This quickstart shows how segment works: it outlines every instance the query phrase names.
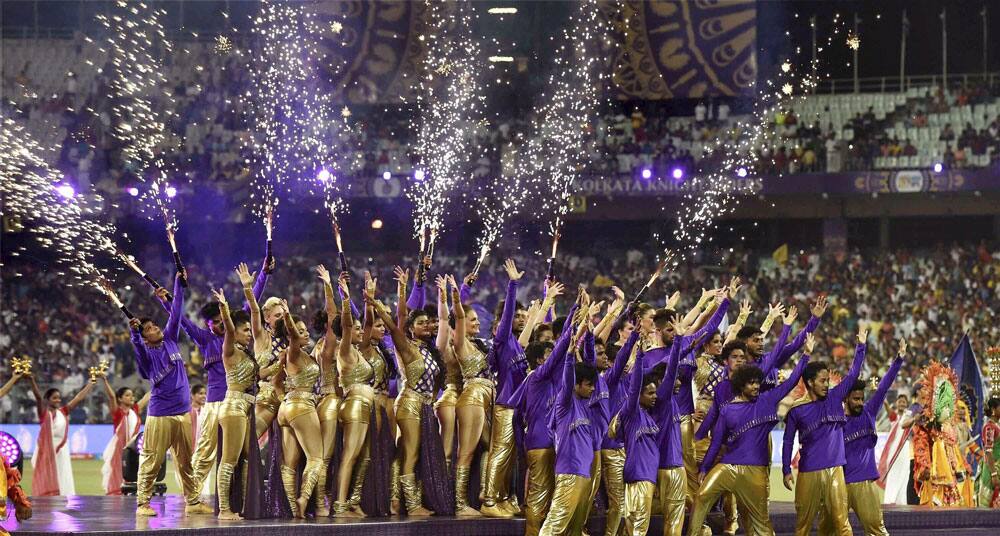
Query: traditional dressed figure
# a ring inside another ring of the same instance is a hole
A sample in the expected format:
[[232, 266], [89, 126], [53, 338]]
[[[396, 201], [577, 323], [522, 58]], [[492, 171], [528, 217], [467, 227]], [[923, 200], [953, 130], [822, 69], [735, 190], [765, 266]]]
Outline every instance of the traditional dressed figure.
[[922, 386], [918, 398], [924, 410], [913, 427], [914, 477], [921, 505], [956, 506], [963, 504], [962, 486], [967, 479], [971, 478], [970, 471], [961, 453], [958, 437], [957, 420], [958, 384], [955, 372], [944, 364], [934, 361], [923, 369], [920, 381]]

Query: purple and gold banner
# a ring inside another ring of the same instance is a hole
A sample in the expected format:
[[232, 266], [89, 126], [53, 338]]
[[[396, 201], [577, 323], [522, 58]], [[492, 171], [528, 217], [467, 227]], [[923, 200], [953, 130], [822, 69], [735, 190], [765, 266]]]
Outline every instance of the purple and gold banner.
[[613, 64], [613, 78], [619, 99], [638, 99], [699, 98], [712, 95], [737, 95], [750, 89], [756, 81], [757, 73], [756, 55], [756, 0], [630, 0], [625, 2], [620, 14], [612, 19], [620, 47]]

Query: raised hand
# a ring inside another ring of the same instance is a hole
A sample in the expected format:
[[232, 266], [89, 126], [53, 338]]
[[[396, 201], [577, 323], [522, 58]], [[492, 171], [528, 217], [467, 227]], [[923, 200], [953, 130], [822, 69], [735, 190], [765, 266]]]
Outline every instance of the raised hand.
[[319, 265], [315, 268], [319, 278], [324, 284], [332, 286], [332, 283], [329, 271], [325, 267], [324, 265]]
[[136, 318], [133, 318], [128, 321], [130, 328], [136, 331], [141, 331], [141, 324], [140, 320]]
[[247, 264], [241, 262], [237, 268], [237, 273], [241, 283], [245, 287], [252, 287], [254, 280], [254, 274], [250, 274]]
[[820, 294], [810, 311], [813, 316], [819, 318], [823, 316], [828, 306], [828, 298], [826, 294]]
[[463, 283], [468, 286], [470, 286], [470, 287], [474, 285], [478, 277], [478, 275], [474, 273], [471, 273], [466, 275], [463, 279]]
[[868, 327], [864, 322], [860, 323], [859, 322], [858, 341], [861, 344], [865, 344], [867, 340], [869, 331]]
[[708, 299], [714, 294], [715, 290], [716, 289], [708, 289], [702, 288], [701, 290], [701, 294], [700, 301], [703, 303], [707, 302]]
[[784, 317], [783, 321], [785, 325], [790, 326], [794, 323], [798, 313], [797, 307], [793, 305], [789, 308], [787, 313]]
[[714, 296], [714, 300], [716, 303], [720, 303], [727, 298], [728, 292], [727, 288], [723, 287], [713, 291]]
[[600, 312], [603, 307], [605, 302], [603, 300], [598, 302], [593, 303], [589, 306], [588, 313], [588, 317], [593, 317], [600, 313]]
[[447, 279], [440, 274], [436, 276], [435, 281], [437, 287], [439, 291], [439, 294], [443, 297], [447, 290], [448, 283]]
[[805, 345], [805, 353], [811, 355], [815, 347], [816, 339], [813, 333], [808, 333], [806, 338]]
[[676, 291], [668, 297], [665, 307], [668, 309], [675, 309], [681, 297], [680, 291]]
[[169, 291], [163, 287], [159, 287], [154, 290], [154, 295], [157, 299], [163, 303], [167, 303], [169, 300]]
[[614, 294], [615, 298], [615, 302], [619, 302], [624, 303], [625, 299], [625, 294], [620, 288], [616, 286], [612, 286], [611, 289]]
[[904, 357], [906, 353], [907, 347], [907, 343], [905, 339], [902, 339], [899, 341], [898, 354], [900, 357]]
[[742, 287], [740, 277], [737, 276], [732, 279], [729, 285], [728, 290], [728, 295], [731, 300], [738, 294]]
[[228, 303], [225, 296], [223, 289], [219, 288], [220, 289], [212, 289], [211, 291], [216, 300], [224, 307], [228, 307]]
[[773, 319], [778, 317], [784, 314], [785, 307], [779, 302], [775, 302], [774, 304], [770, 304], [769, 307], [768, 317]]
[[349, 296], [350, 276], [348, 272], [344, 271], [339, 274], [338, 281], [339, 288], [345, 298]]
[[370, 271], [365, 271], [364, 279], [365, 287], [365, 298], [370, 301], [374, 299], [376, 291], [377, 285], [377, 279], [372, 278]]
[[739, 316], [745, 319], [749, 317], [752, 312], [749, 299], [745, 298], [741, 304]]
[[404, 287], [407, 285], [409, 276], [409, 269], [404, 269], [399, 266], [395, 266], [393, 271], [395, 279], [400, 285]]
[[455, 290], [460, 290], [460, 287], [457, 283], [457, 282], [455, 278], [452, 274], [448, 274], [446, 277], [447, 283], [451, 285], [451, 287]]
[[554, 281], [550, 281], [547, 285], [546, 300], [554, 301], [557, 297], [563, 295], [565, 289], [564, 285], [558, 282]]
[[541, 309], [542, 305], [541, 301], [537, 300], [532, 300], [528, 308], [527, 313], [527, 318], [533, 318], [538, 312]]
[[504, 263], [504, 268], [508, 276], [511, 281], [518, 281], [523, 277], [524, 273], [523, 271], [518, 271], [516, 265], [512, 259], [507, 259]]

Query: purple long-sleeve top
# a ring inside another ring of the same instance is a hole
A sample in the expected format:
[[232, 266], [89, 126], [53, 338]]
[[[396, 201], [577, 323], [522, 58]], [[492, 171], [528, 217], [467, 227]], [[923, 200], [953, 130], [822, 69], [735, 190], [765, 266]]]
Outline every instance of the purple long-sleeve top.
[[[681, 378], [682, 384], [681, 392], [675, 398], [681, 415], [692, 415], [695, 409], [693, 390], [689, 388], [697, 367], [695, 351], [693, 347], [690, 352], [680, 357], [677, 376]], [[686, 340], [691, 341], [704, 341], [719, 329], [718, 328], [725, 316], [731, 303], [729, 298], [725, 298], [710, 318], [707, 323]], [[683, 351], [687, 347], [680, 349]]]
[[424, 283], [420, 281], [415, 276], [414, 280], [414, 284], [408, 297], [406, 304], [409, 310], [423, 309], [426, 298], [424, 288]]
[[[598, 428], [607, 430], [610, 424], [611, 419], [614, 414], [611, 408], [611, 392], [605, 379], [603, 374], [598, 373], [596, 380], [595, 388], [590, 401], [590, 405], [593, 417], [598, 424]], [[583, 341], [582, 362], [596, 368], [596, 354], [595, 337], [591, 331], [587, 331]], [[599, 448], [604, 448], [603, 443]]]
[[626, 455], [623, 473], [625, 482], [647, 481], [655, 483], [657, 475], [657, 461], [659, 457], [659, 440], [660, 429], [652, 414], [640, 405], [639, 401], [643, 387], [642, 382], [643, 374], [644, 354], [640, 352], [628, 378], [628, 398], [623, 405], [619, 414], [618, 430], [616, 435], [624, 440], [624, 447]]
[[770, 466], [770, 455], [769, 442], [770, 432], [779, 421], [777, 410], [779, 402], [796, 386], [810, 358], [806, 353], [800, 360], [788, 379], [774, 389], [761, 393], [753, 402], [731, 402], [724, 407], [712, 430], [712, 441], [699, 470], [706, 473], [712, 468], [722, 446], [726, 445], [726, 452], [721, 459], [722, 463], [736, 465]]
[[591, 399], [583, 399], [575, 395], [576, 378], [575, 373], [575, 361], [568, 352], [562, 357], [561, 384], [558, 389], [554, 406], [553, 421], [554, 427], [552, 431], [556, 453], [555, 462], [555, 474], [571, 474], [587, 478], [591, 478], [591, 466], [595, 452], [599, 448], [600, 438], [605, 433], [593, 420]]
[[[199, 326], [190, 320], [187, 316], [182, 314], [180, 321], [180, 326], [197, 347], [203, 358], [203, 366], [207, 374], [207, 402], [219, 402], [223, 400], [227, 391], [226, 374], [223, 362], [222, 349], [224, 337], [217, 335], [210, 330]], [[255, 299], [259, 302], [267, 281], [268, 277], [265, 271], [261, 270], [256, 279], [252, 291]], [[249, 310], [249, 303], [244, 303], [244, 310]], [[170, 312], [171, 306], [164, 303], [164, 307]]]
[[527, 376], [521, 385], [510, 398], [510, 402], [517, 412], [521, 414], [526, 425], [524, 444], [525, 450], [552, 448], [554, 444], [549, 427], [552, 409], [561, 380], [562, 364], [567, 359], [572, 330], [571, 322], [567, 322], [549, 357], [539, 366]]
[[[724, 379], [716, 386], [712, 404], [704, 420], [694, 435], [697, 440], [704, 439], [713, 428], [722, 410], [732, 399], [733, 395], [728, 377], [730, 371], [726, 370]], [[765, 379], [775, 370], [775, 364], [790, 332], [790, 326], [783, 324], [781, 333], [772, 350], [763, 356], [759, 364]], [[762, 382], [762, 392], [764, 382]]]
[[876, 419], [889, 390], [902, 366], [903, 360], [902, 356], [897, 356], [886, 373], [881, 379], [876, 390], [865, 404], [860, 415], [847, 417], [847, 421], [843, 429], [845, 448], [845, 459], [844, 474], [846, 483], [852, 483], [878, 479], [880, 475], [877, 466], [874, 450], [877, 440], [877, 436], [875, 424]]
[[784, 366], [792, 355], [800, 350], [803, 345], [808, 334], [815, 332], [820, 322], [820, 318], [815, 316], [811, 316], [806, 325], [793, 339], [791, 342], [785, 345], [778, 356], [775, 364], [775, 368], [765, 379], [761, 386], [762, 390], [769, 390], [778, 384], [778, 369]]
[[[608, 388], [608, 413], [612, 416], [617, 414], [626, 398], [624, 394], [625, 386], [622, 377], [634, 347], [639, 339], [639, 332], [635, 329], [617, 353], [611, 368], [600, 374], [601, 379]], [[617, 434], [614, 438], [609, 437], [607, 432], [602, 440], [601, 449], [623, 449], [625, 445], [621, 434]], [[633, 370], [637, 367], [633, 364]]]
[[684, 466], [681, 438], [680, 419], [683, 414], [679, 402], [685, 390], [691, 391], [683, 382], [679, 393], [674, 394], [674, 385], [679, 373], [679, 355], [690, 341], [689, 337], [676, 337], [668, 359], [666, 372], [657, 391], [657, 402], [653, 409], [653, 416], [659, 429], [657, 440], [659, 446], [658, 469], [667, 469]]
[[155, 347], [146, 344], [139, 331], [131, 330], [131, 341], [135, 349], [137, 367], [142, 377], [151, 383], [151, 392], [147, 415], [156, 417], [179, 415], [190, 411], [190, 389], [184, 361], [178, 346], [180, 320], [183, 316], [184, 300], [184, 289], [179, 273], [175, 279], [170, 315], [163, 331], [163, 341]]
[[857, 345], [854, 359], [851, 368], [838, 385], [829, 389], [826, 398], [793, 407], [787, 414], [783, 439], [782, 460], [782, 470], [785, 475], [791, 474], [792, 451], [796, 434], [798, 432], [800, 447], [799, 472], [809, 472], [845, 465], [844, 427], [846, 420], [843, 402], [859, 375], [865, 358], [866, 345], [862, 343]]
[[497, 373], [498, 387], [497, 404], [511, 408], [515, 406], [510, 404], [509, 400], [525, 379], [528, 369], [524, 351], [513, 332], [513, 320], [516, 308], [517, 281], [512, 280], [509, 282], [503, 311], [497, 327], [491, 351], [488, 355], [489, 364]]

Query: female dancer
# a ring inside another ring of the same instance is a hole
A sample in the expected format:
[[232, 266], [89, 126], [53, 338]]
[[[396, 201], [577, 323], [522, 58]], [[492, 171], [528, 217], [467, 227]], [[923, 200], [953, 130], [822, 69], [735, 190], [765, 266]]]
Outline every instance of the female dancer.
[[61, 406], [62, 399], [60, 391], [54, 388], [47, 390], [43, 396], [36, 382], [34, 375], [29, 375], [32, 391], [36, 400], [37, 408], [41, 425], [35, 451], [31, 460], [34, 471], [31, 496], [64, 496], [75, 495], [75, 485], [71, 465], [70, 450], [67, 444], [69, 436], [69, 414], [90, 392], [96, 384], [96, 379], [92, 379], [66, 406]]
[[[449, 319], [449, 324], [454, 330], [453, 346], [454, 358], [460, 368], [463, 381], [463, 390], [457, 401], [457, 411], [459, 436], [457, 461], [455, 470], [456, 516], [480, 516], [479, 512], [468, 506], [468, 486], [471, 466], [477, 447], [488, 449], [490, 431], [487, 425], [486, 417], [492, 409], [495, 395], [495, 387], [487, 360], [485, 343], [475, 337], [481, 327], [475, 310], [461, 302], [459, 289], [453, 277], [449, 276], [454, 306], [454, 313]], [[477, 497], [479, 490], [474, 490]]]
[[123, 482], [121, 455], [126, 445], [138, 435], [141, 424], [141, 415], [149, 401], [150, 393], [147, 393], [135, 404], [133, 391], [127, 387], [120, 388], [115, 393], [105, 375], [103, 382], [113, 423], [114, 434], [103, 452], [102, 483], [106, 495], [122, 495], [121, 489]]
[[[255, 409], [256, 431], [259, 437], [271, 429], [271, 425], [277, 415], [283, 394], [280, 382], [272, 381], [279, 371], [281, 367], [279, 360], [281, 353], [288, 345], [288, 339], [283, 335], [279, 335], [279, 326], [282, 318], [281, 307], [281, 300], [275, 297], [267, 299], [257, 313], [262, 315], [262, 326], [270, 340], [272, 346], [265, 352], [254, 355], [258, 364], [260, 377], [258, 394], [256, 398]], [[255, 335], [255, 341], [259, 338]]]
[[[219, 410], [218, 423], [222, 430], [221, 439], [221, 459], [218, 466], [217, 483], [217, 495], [219, 503], [218, 519], [227, 520], [243, 519], [238, 513], [233, 511], [230, 496], [233, 476], [241, 455], [248, 458], [251, 438], [256, 436], [250, 431], [250, 415], [254, 399], [252, 392], [257, 375], [256, 364], [248, 352], [251, 341], [251, 320], [245, 312], [241, 311], [231, 314], [223, 290], [212, 291], [219, 303], [225, 330], [222, 348], [222, 360], [226, 373], [227, 392]], [[248, 484], [249, 462], [247, 458], [244, 467], [242, 483], [245, 487], [243, 505], [247, 504], [245, 493], [259, 493], [259, 488]], [[254, 299], [252, 289], [243, 277], [247, 266], [241, 265], [238, 272], [249, 300]], [[260, 349], [266, 351], [270, 341], [265, 338], [260, 341], [254, 341], [255, 350]]]
[[[335, 517], [359, 517], [363, 514], [350, 509], [350, 500], [354, 498], [352, 491], [352, 482], [358, 483], [358, 502], [360, 502], [360, 483], [363, 482], [368, 463], [366, 450], [368, 446], [368, 432], [374, 399], [372, 363], [369, 358], [372, 346], [370, 325], [367, 321], [371, 316], [366, 310], [366, 324], [364, 333], [360, 323], [354, 320], [350, 304], [348, 278], [346, 273], [342, 273], [339, 282], [342, 298], [341, 312], [338, 322], [333, 322], [332, 329], [334, 334], [340, 337], [337, 355], [337, 366], [340, 377], [340, 384], [345, 396], [339, 416], [343, 429], [343, 450], [337, 477], [337, 499], [332, 508]], [[332, 302], [332, 291], [328, 298]]]
[[447, 290], [448, 281], [443, 277], [439, 275], [436, 280], [438, 291], [438, 326], [430, 325], [432, 332], [437, 332], [436, 347], [438, 351], [442, 356], [445, 367], [445, 387], [438, 399], [433, 405], [440, 425], [440, 431], [444, 448], [446, 464], [450, 471], [452, 465], [455, 447], [456, 413], [456, 407], [461, 389], [462, 379], [462, 372], [449, 343], [451, 338], [451, 332], [447, 323], [441, 320], [448, 319]]
[[[281, 430], [281, 447], [283, 456], [280, 470], [282, 482], [294, 518], [302, 518], [318, 482], [322, 461], [322, 438], [313, 390], [320, 374], [319, 366], [302, 348], [309, 343], [308, 334], [304, 329], [304, 324], [290, 315], [286, 301], [281, 300], [282, 316], [275, 333], [279, 338], [289, 340], [279, 362], [282, 367], [275, 381], [284, 381], [285, 396], [279, 408], [277, 420]], [[297, 470], [303, 453], [307, 457], [300, 487], [296, 490]]]
[[[399, 302], [397, 323], [392, 323], [387, 308], [378, 302], [373, 303], [375, 311], [389, 327], [398, 358], [404, 370], [404, 385], [396, 401], [396, 418], [402, 437], [402, 454], [400, 483], [408, 516], [426, 516], [434, 512], [450, 516], [454, 509], [453, 492], [444, 459], [444, 450], [436, 424], [432, 406], [436, 378], [442, 369], [429, 343], [431, 336], [427, 314], [419, 309], [409, 315], [404, 299], [409, 271], [397, 270]], [[427, 492], [429, 509], [422, 507], [422, 494], [415, 475], [418, 459], [421, 463], [421, 476]]]
[[317, 267], [318, 275], [324, 286], [325, 302], [325, 312], [317, 314], [313, 329], [324, 331], [324, 336], [318, 341], [314, 350], [314, 357], [319, 364], [321, 373], [319, 401], [317, 407], [322, 438], [322, 466], [315, 495], [316, 518], [329, 517], [330, 511], [327, 500], [328, 493], [327, 484], [329, 468], [337, 438], [339, 411], [342, 399], [337, 368], [334, 360], [338, 347], [334, 326], [336, 307], [334, 300], [333, 289], [329, 273], [325, 267], [321, 265]]

